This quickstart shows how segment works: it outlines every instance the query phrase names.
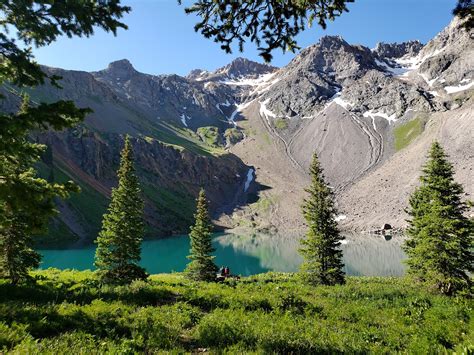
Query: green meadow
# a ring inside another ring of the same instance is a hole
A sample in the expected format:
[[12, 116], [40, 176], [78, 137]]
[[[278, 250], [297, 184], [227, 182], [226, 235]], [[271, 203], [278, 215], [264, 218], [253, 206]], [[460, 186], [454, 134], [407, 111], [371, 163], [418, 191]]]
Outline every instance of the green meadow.
[[0, 353], [32, 354], [165, 353], [187, 353], [203, 351], [214, 353], [387, 353], [391, 352], [414, 353], [473, 353], [474, 345], [473, 301], [469, 299], [448, 297], [435, 294], [402, 278], [376, 277], [348, 277], [345, 285], [312, 287], [302, 284], [296, 274], [268, 273], [220, 283], [191, 282], [179, 274], [165, 274], [153, 275], [146, 281], [137, 281], [127, 286], [101, 285], [94, 272], [62, 271], [50, 269], [32, 273], [35, 283], [12, 286], [5, 281], [0, 281]]

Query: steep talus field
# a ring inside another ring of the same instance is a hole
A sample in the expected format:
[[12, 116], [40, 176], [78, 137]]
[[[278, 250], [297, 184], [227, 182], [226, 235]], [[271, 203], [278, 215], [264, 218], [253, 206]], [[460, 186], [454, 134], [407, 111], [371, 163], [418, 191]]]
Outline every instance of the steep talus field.
[[[473, 194], [474, 54], [473, 33], [466, 32], [456, 18], [425, 46], [416, 40], [403, 43], [380, 43], [373, 49], [348, 43], [339, 36], [325, 36], [317, 43], [303, 50], [285, 67], [278, 68], [240, 58], [212, 72], [196, 69], [184, 77], [176, 75], [151, 75], [138, 72], [127, 59], [113, 62], [104, 70], [91, 73], [44, 67], [48, 72], [62, 76], [62, 91], [47, 85], [29, 92], [33, 102], [72, 99], [81, 107], [91, 107], [94, 111], [78, 129], [34, 137], [50, 146], [39, 168], [44, 177], [76, 180], [84, 192], [60, 203], [61, 217], [53, 222], [49, 239], [56, 243], [66, 235], [72, 240], [89, 241], [95, 238], [112, 188], [116, 182], [114, 172], [118, 164], [118, 156], [124, 134], [131, 134], [144, 191], [149, 235], [185, 233], [192, 217], [194, 198], [201, 185], [207, 190], [216, 224], [226, 228], [247, 228], [288, 235], [300, 234], [304, 226], [300, 208], [308, 178], [307, 170], [313, 151], [318, 153], [330, 186], [335, 190], [341, 226], [347, 230], [373, 230], [388, 222], [399, 229], [405, 226], [407, 198], [415, 186], [430, 143], [436, 138], [445, 146], [455, 166], [458, 180], [465, 186], [467, 199]], [[8, 94], [4, 109], [11, 110], [18, 106], [15, 88], [7, 86], [2, 89]]]
[[474, 145], [472, 137], [474, 137], [474, 125], [473, 104], [472, 100], [461, 108], [452, 111], [433, 114], [425, 125], [423, 133], [416, 138], [405, 148], [401, 150], [388, 159], [378, 168], [372, 171], [356, 182], [340, 195], [339, 199], [341, 212], [347, 217], [343, 222], [345, 228], [363, 230], [380, 228], [383, 223], [388, 223], [397, 227], [405, 227], [407, 215], [404, 210], [407, 206], [408, 196], [418, 184], [418, 178], [422, 166], [426, 160], [426, 154], [433, 140], [437, 139], [445, 147], [456, 170], [456, 180], [464, 186], [466, 199], [471, 199], [474, 192]]

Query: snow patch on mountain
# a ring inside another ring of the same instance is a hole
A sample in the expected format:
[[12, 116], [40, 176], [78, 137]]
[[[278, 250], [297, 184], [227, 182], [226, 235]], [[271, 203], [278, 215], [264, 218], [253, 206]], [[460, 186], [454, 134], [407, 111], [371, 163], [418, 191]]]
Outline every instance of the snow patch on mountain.
[[375, 59], [376, 64], [381, 67], [385, 70], [391, 74], [395, 76], [401, 76], [408, 72], [410, 69], [407, 68], [402, 66], [403, 65], [399, 63], [400, 66], [391, 66], [386, 63], [381, 61], [377, 59]]
[[419, 74], [430, 87], [433, 86], [434, 82], [435, 82], [440, 78], [438, 77], [437, 77], [433, 79], [429, 79], [427, 75], [422, 73], [419, 73]]
[[[429, 53], [422, 55], [421, 51], [418, 55], [414, 56], [407, 55], [403, 57], [399, 58], [392, 59], [388, 62], [392, 64], [390, 65], [385, 62], [375, 59], [376, 64], [383, 68], [390, 73], [395, 76], [401, 77], [405, 77], [409, 75], [412, 71], [419, 69], [422, 64], [427, 60], [442, 53], [445, 49], [443, 46], [443, 48], [437, 49]], [[431, 80], [427, 79], [420, 74], [430, 86], [435, 80]]]
[[188, 127], [186, 120], [188, 119], [188, 120], [191, 118], [183, 113], [180, 115], [181, 121], [185, 127]]
[[252, 101], [245, 103], [236, 105], [236, 109], [234, 110], [229, 118], [229, 122], [235, 126], [233, 127], [237, 127], [237, 123], [236, 123], [235, 119], [238, 113], [241, 112], [250, 105], [253, 101]]
[[390, 124], [396, 121], [397, 120], [396, 113], [393, 113], [393, 114], [389, 116], [389, 115], [381, 111], [379, 111], [369, 110], [363, 113], [363, 117], [370, 118], [372, 118], [374, 129], [376, 128], [375, 125], [375, 120], [374, 122], [375, 117], [381, 117], [387, 120], [389, 123]]
[[[467, 90], [474, 86], [474, 82], [472, 82], [464, 85], [452, 86], [448, 86], [444, 87], [445, 91], [449, 94], [455, 93]], [[461, 83], [463, 82], [462, 80]]]
[[225, 103], [218, 103], [215, 105], [218, 110], [223, 114], [224, 114], [223, 109], [222, 111], [221, 106], [223, 106], [228, 107], [232, 105], [227, 98]]
[[271, 87], [281, 80], [281, 78], [277, 78], [271, 81], [270, 80], [273, 76], [274, 75], [272, 72], [271, 76], [264, 81], [260, 84], [251, 92], [250, 91], [250, 95], [252, 95], [256, 93], [260, 95], [261, 94], [265, 92], [270, 90]]
[[333, 102], [347, 110], [354, 106], [353, 104], [341, 98], [341, 92], [337, 92], [333, 97], [331, 97], [326, 106], [327, 107]]
[[276, 73], [269, 73], [261, 75], [259, 77], [255, 78], [244, 77], [236, 80], [231, 80], [221, 81], [220, 83], [232, 86], [259, 86], [269, 81], [275, 74]]
[[270, 125], [270, 122], [269, 117], [276, 118], [276, 114], [269, 110], [266, 105], [268, 104], [269, 100], [269, 99], [266, 100], [262, 102], [258, 102], [260, 103], [260, 111], [259, 111], [261, 116], [265, 117], [269, 125]]

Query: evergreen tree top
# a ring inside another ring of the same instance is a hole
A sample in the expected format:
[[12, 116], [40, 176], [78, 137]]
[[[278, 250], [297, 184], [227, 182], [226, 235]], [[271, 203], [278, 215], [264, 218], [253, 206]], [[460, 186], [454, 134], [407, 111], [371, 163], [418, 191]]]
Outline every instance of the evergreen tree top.
[[422, 170], [424, 174], [420, 178], [422, 182], [428, 182], [427, 176], [432, 176], [434, 175], [445, 178], [450, 178], [454, 173], [453, 165], [448, 161], [448, 157], [444, 150], [438, 141], [434, 141], [430, 149], [428, 156], [429, 160], [424, 166]]
[[130, 140], [130, 136], [126, 134], [124, 141], [124, 146], [121, 152], [121, 162], [120, 167], [118, 173], [119, 177], [125, 173], [131, 171], [135, 171], [135, 169], [133, 163], [133, 151], [132, 146]]
[[461, 185], [454, 181], [454, 166], [448, 161], [448, 157], [439, 142], [435, 141], [431, 147], [428, 156], [428, 160], [422, 169], [422, 174], [420, 177], [421, 185], [420, 189], [428, 189], [433, 192], [431, 195], [431, 199], [435, 198], [444, 205], [449, 205], [463, 209], [466, 207], [461, 202], [460, 196], [463, 192], [463, 188]]
[[202, 188], [201, 188], [198, 195], [197, 202], [197, 211], [195, 217], [197, 217], [197, 214], [202, 213], [206, 213], [204, 214], [208, 217], [205, 219], [209, 220], [208, 209], [209, 205], [205, 192], [206, 191]]
[[[311, 186], [318, 186], [322, 189], [326, 191], [329, 190], [325, 181], [324, 173], [317, 155], [316, 153], [313, 155], [310, 167], [310, 171], [311, 181], [312, 182]], [[310, 190], [310, 187], [309, 189], [306, 190]]]

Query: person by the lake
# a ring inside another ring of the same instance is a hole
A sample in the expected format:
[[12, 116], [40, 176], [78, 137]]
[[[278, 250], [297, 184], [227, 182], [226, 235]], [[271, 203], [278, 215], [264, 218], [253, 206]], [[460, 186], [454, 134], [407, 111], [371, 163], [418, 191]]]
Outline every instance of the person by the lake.
[[224, 279], [230, 277], [230, 268], [227, 266], [222, 266], [219, 270], [217, 276], [218, 279]]

